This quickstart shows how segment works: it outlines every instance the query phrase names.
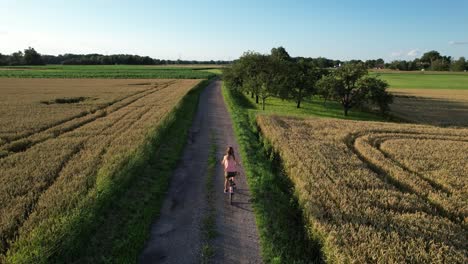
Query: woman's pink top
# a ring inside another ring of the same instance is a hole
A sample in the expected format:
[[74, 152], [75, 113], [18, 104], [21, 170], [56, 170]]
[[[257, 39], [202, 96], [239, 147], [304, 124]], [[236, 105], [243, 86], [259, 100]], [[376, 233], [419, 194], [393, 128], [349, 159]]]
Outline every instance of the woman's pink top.
[[223, 162], [224, 168], [226, 172], [236, 172], [236, 162], [233, 157], [229, 158], [227, 157], [229, 156], [225, 156]]

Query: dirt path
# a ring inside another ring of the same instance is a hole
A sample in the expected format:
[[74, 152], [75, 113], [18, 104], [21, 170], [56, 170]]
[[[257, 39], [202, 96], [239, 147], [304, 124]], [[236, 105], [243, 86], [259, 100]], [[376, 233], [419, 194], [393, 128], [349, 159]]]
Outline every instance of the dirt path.
[[[172, 177], [172, 182], [162, 208], [160, 217], [153, 223], [151, 235], [140, 257], [140, 263], [200, 263], [201, 234], [200, 230], [201, 220], [206, 212], [205, 188], [209, 150], [212, 141], [211, 137], [215, 137], [218, 153], [218, 159], [222, 158], [224, 150], [228, 144], [233, 146], [236, 151], [239, 149], [233, 133], [231, 118], [226, 108], [221, 92], [221, 81], [216, 81], [204, 90], [201, 95], [197, 113], [192, 125], [188, 141], [181, 160]], [[258, 234], [253, 211], [250, 201], [250, 194], [243, 171], [240, 171], [241, 176], [237, 178], [237, 190], [232, 207], [228, 202], [227, 197], [223, 192], [223, 174], [221, 165], [217, 163], [215, 176], [216, 206], [217, 221], [216, 228], [219, 234], [213, 243], [215, 250], [214, 263], [261, 263]], [[237, 158], [241, 160], [241, 156], [237, 153]]]

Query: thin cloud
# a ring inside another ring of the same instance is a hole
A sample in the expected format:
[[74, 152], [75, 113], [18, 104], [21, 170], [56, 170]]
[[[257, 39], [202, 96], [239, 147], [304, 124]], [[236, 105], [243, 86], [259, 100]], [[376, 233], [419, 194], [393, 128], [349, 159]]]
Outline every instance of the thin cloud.
[[420, 52], [420, 50], [418, 49], [412, 49], [414, 50], [410, 50], [407, 54], [407, 56], [414, 57], [415, 57], [419, 56]]
[[395, 52], [393, 52], [389, 55], [392, 57], [398, 57], [402, 56], [403, 53], [399, 51]]
[[8, 33], [9, 32], [5, 31], [0, 30], [0, 35], [8, 35]]
[[450, 41], [449, 44], [452, 45], [468, 45], [468, 41]]

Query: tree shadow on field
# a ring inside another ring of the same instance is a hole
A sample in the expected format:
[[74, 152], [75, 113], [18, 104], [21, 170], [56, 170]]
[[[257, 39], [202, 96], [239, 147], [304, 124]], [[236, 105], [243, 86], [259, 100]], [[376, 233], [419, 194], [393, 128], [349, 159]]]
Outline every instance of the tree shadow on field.
[[235, 98], [236, 104], [244, 109], [256, 109], [256, 106], [246, 97], [251, 95], [244, 94], [238, 91], [234, 90], [230, 92], [235, 96]]
[[468, 98], [462, 98], [458, 101], [440, 98], [435, 98], [416, 96], [396, 95], [394, 98], [394, 102], [391, 106], [392, 113], [409, 121], [422, 124], [434, 125], [443, 127], [450, 126], [455, 126], [468, 127]]

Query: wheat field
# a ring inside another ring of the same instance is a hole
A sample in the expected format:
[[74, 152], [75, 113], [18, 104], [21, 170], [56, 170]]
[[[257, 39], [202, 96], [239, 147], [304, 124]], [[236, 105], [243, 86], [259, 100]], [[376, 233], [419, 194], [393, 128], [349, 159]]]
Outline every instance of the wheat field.
[[[62, 236], [70, 232], [74, 222], [86, 216], [86, 212], [104, 196], [127, 175], [122, 175], [120, 171], [142, 147], [150, 134], [154, 134], [181, 100], [201, 80], [64, 80], [16, 79], [6, 81], [2, 79], [0, 111], [2, 134], [0, 165], [0, 256], [24, 250], [23, 255], [35, 255], [28, 248], [38, 248], [51, 255], [59, 246], [59, 242]], [[87, 98], [79, 102], [57, 103], [56, 98]], [[22, 262], [19, 258], [13, 262]]]
[[293, 183], [312, 236], [318, 236], [323, 243], [324, 254], [328, 263], [468, 263], [468, 178], [468, 129], [456, 129], [417, 125], [323, 119], [302, 119], [290, 117], [258, 116], [257, 122], [262, 133], [283, 162], [286, 171]]

